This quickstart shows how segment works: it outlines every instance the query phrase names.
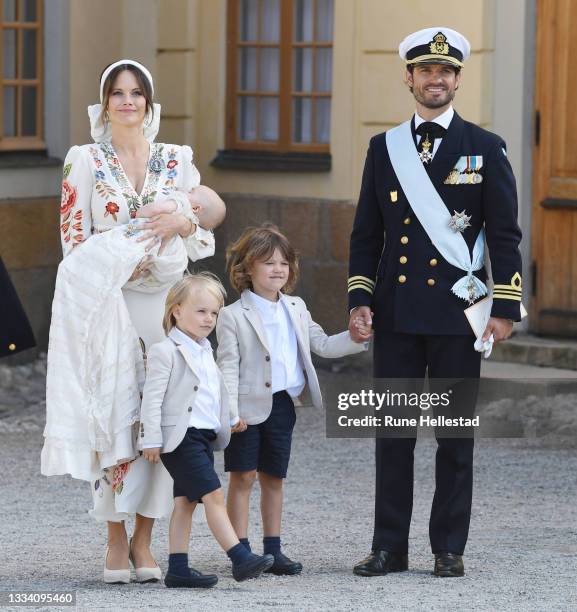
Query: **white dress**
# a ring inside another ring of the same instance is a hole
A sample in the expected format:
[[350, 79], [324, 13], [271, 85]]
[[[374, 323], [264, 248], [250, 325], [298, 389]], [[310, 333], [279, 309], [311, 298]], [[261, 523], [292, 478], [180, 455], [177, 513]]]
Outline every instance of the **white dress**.
[[[191, 147], [151, 142], [146, 175], [140, 195], [136, 192], [128, 179], [110, 142], [71, 147], [65, 160], [61, 207], [61, 236], [64, 255], [68, 254], [74, 246], [88, 239], [93, 232], [101, 232], [120, 224], [128, 223], [142, 205], [168, 197], [175, 191], [188, 191], [200, 183], [200, 176], [193, 163]], [[172, 508], [172, 480], [162, 463], [152, 464], [141, 457], [113, 468], [92, 484], [94, 507], [90, 514], [98, 521], [122, 521], [135, 512], [147, 517], [156, 518], [169, 514]], [[139, 335], [144, 353], [151, 344], [164, 340], [162, 321], [167, 288], [155, 293], [144, 293], [124, 288], [123, 294], [131, 320]], [[194, 261], [214, 254], [214, 239], [212, 233], [197, 226], [197, 231], [184, 242], [190, 259]]]

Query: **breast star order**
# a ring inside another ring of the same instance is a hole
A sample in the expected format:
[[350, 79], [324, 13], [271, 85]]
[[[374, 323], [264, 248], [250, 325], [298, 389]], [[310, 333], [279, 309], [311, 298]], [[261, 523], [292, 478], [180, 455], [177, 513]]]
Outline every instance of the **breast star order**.
[[465, 209], [459, 213], [456, 211], [454, 211], [455, 214], [450, 218], [449, 226], [454, 232], [458, 232], [463, 233], [466, 228], [471, 227], [470, 221], [472, 217], [467, 215]]

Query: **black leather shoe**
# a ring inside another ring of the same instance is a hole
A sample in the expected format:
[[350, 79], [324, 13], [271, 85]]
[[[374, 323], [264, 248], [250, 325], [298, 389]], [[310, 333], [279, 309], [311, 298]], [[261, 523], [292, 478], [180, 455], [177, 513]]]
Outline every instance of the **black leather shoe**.
[[268, 569], [274, 564], [274, 558], [272, 555], [268, 554], [260, 556], [253, 554], [248, 560], [241, 564], [233, 564], [232, 572], [235, 580], [240, 582], [251, 578], [255, 578]]
[[218, 580], [218, 576], [209, 574], [205, 575], [191, 567], [190, 569], [190, 576], [186, 577], [176, 575], [169, 573], [166, 574], [164, 580], [165, 585], [169, 588], [210, 588], [217, 584]]
[[266, 573], [271, 573], [277, 575], [295, 575], [300, 574], [303, 568], [302, 564], [299, 562], [293, 561], [281, 552], [279, 552], [274, 555], [274, 564], [270, 568], [266, 570]]
[[378, 576], [385, 575], [390, 572], [400, 572], [408, 570], [408, 555], [404, 553], [395, 553], [384, 550], [377, 550], [372, 552], [369, 556], [358, 564], [354, 566], [353, 573], [360, 576]]
[[464, 566], [462, 556], [454, 553], [440, 553], [435, 555], [435, 561], [433, 575], [441, 577], [460, 577], [464, 575]]

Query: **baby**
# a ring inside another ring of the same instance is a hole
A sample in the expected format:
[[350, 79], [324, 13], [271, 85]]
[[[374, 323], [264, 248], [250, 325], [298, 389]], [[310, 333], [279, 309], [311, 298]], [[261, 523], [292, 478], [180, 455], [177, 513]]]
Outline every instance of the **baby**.
[[[222, 223], [226, 214], [225, 204], [215, 191], [208, 187], [200, 185], [185, 193], [176, 191], [171, 197], [144, 205], [134, 214], [133, 220], [127, 226], [128, 235], [138, 231], [144, 234], [137, 241], [146, 241], [151, 239], [147, 235], [146, 220], [161, 214], [181, 214], [190, 208], [190, 212], [185, 216], [194, 224], [205, 230], [212, 230]], [[159, 246], [158, 242], [150, 244], [147, 248], [148, 253], [139, 263], [129, 281], [133, 283], [132, 288], [136, 288], [135, 283], [140, 287], [145, 289], [156, 284], [152, 276], [158, 276], [158, 266], [163, 264], [166, 247], [173, 239], [162, 239]], [[196, 227], [190, 228], [196, 232]], [[172, 252], [173, 257], [176, 252]]]
[[[226, 208], [224, 202], [213, 189], [203, 185], [199, 185], [186, 194], [193, 216], [201, 227], [208, 230], [212, 230], [219, 226], [224, 220], [226, 213]], [[171, 213], [181, 213], [183, 208], [181, 203], [178, 199], [170, 198], [143, 205], [136, 213], [135, 218], [150, 218], [160, 214]], [[162, 240], [158, 255], [160, 255], [164, 249], [166, 241]]]

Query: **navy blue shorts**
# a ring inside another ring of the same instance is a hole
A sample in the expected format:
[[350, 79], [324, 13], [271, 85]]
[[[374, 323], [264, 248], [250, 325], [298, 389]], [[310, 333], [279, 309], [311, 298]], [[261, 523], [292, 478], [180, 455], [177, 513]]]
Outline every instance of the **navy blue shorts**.
[[216, 434], [213, 430], [197, 429], [190, 426], [181, 442], [174, 451], [161, 454], [161, 460], [174, 481], [173, 492], [173, 497], [185, 496], [191, 502], [200, 501], [203, 496], [222, 487], [214, 468], [214, 457], [211, 442], [216, 439]]
[[243, 432], [232, 434], [230, 443], [224, 452], [225, 460], [225, 471], [232, 472], [240, 472], [256, 470], [280, 478], [286, 477], [291, 451], [292, 434], [296, 419], [294, 404], [290, 395], [285, 391], [273, 393], [273, 403], [270, 415], [264, 422], [256, 425], [248, 425], [247, 429]]

